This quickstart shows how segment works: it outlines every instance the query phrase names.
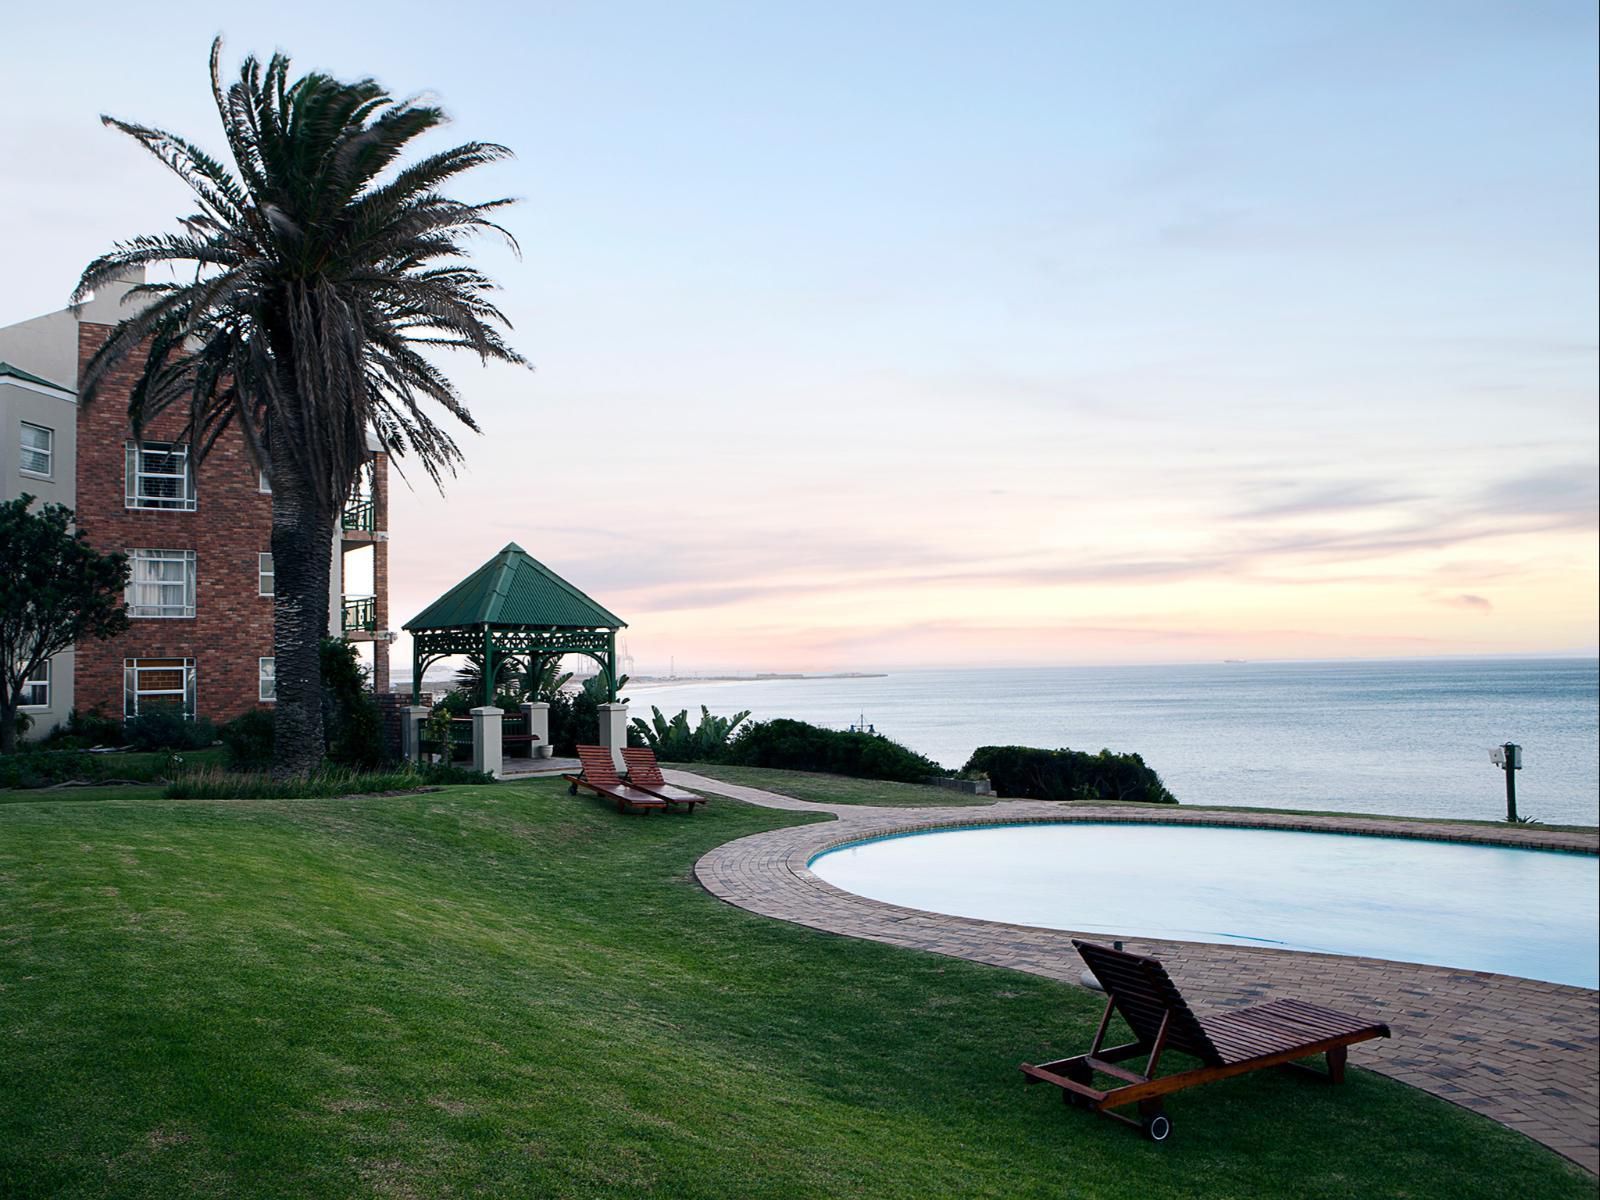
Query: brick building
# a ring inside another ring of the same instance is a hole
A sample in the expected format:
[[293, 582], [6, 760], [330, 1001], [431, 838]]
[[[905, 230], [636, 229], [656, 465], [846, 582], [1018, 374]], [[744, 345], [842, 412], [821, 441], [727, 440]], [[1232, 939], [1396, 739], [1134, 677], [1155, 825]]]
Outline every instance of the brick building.
[[[0, 405], [0, 458], [41, 466], [41, 445], [49, 442], [54, 478], [0, 471], [7, 498], [22, 490], [71, 505], [94, 546], [129, 554], [133, 574], [126, 596], [131, 628], [115, 640], [78, 645], [74, 654], [59, 656], [31, 697], [36, 737], [63, 720], [71, 707], [130, 717], [155, 705], [181, 705], [186, 714], [224, 721], [274, 700], [271, 498], [268, 480], [250, 461], [242, 433], [229, 428], [195, 470], [178, 440], [183, 414], [167, 413], [147, 428], [142, 446], [132, 442], [126, 404], [138, 367], [126, 363], [87, 407], [75, 403], [81, 371], [121, 317], [131, 278], [104, 290], [77, 312], [64, 310], [0, 329], [1, 400], [26, 388], [29, 408], [13, 416], [10, 404]], [[388, 456], [374, 448], [332, 537], [329, 630], [359, 643], [379, 695], [389, 692], [387, 572]]]

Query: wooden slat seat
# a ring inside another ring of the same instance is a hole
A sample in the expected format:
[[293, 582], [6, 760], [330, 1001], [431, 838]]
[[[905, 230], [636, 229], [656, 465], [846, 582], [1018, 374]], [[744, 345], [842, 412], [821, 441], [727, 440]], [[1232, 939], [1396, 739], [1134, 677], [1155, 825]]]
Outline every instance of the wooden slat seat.
[[581, 745], [576, 748], [582, 767], [582, 773], [578, 775], [567, 774], [562, 777], [570, 783], [570, 793], [575, 795], [579, 786], [614, 801], [620, 812], [647, 812], [666, 809], [666, 801], [646, 791], [627, 785], [617, 773], [608, 748]]
[[648, 747], [625, 747], [622, 752], [627, 771], [627, 783], [660, 798], [670, 806], [681, 806], [691, 814], [696, 806], [706, 804], [706, 797], [668, 783], [663, 777], [654, 751]]
[[[1171, 1128], [1160, 1097], [1188, 1087], [1271, 1066], [1302, 1066], [1299, 1060], [1325, 1054], [1328, 1079], [1341, 1082], [1350, 1044], [1391, 1035], [1387, 1025], [1303, 1001], [1285, 998], [1200, 1018], [1190, 1009], [1159, 960], [1076, 939], [1073, 943], [1106, 993], [1108, 1001], [1089, 1053], [1045, 1063], [1021, 1065], [1027, 1083], [1046, 1082], [1061, 1088], [1065, 1100], [1143, 1128], [1153, 1140], [1165, 1140]], [[1200, 1067], [1157, 1076], [1160, 1059], [1169, 1048], [1199, 1060]], [[1114, 1011], [1132, 1030], [1135, 1041], [1114, 1047], [1102, 1046]], [[1111, 1109], [1137, 1103], [1140, 1120], [1135, 1121]], [[1096, 1074], [1124, 1081], [1122, 1085], [1101, 1089], [1094, 1084]], [[1147, 1058], [1143, 1073], [1117, 1064], [1141, 1057]]]

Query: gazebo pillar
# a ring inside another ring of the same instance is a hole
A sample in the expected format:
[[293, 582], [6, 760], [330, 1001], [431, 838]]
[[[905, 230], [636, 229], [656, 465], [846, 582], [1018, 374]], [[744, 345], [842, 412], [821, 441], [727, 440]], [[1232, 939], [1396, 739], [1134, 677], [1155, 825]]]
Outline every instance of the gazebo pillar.
[[496, 779], [503, 777], [503, 749], [502, 726], [503, 710], [489, 705], [470, 709], [473, 738], [473, 770], [490, 773]]
[[549, 741], [549, 716], [550, 704], [542, 701], [523, 702], [520, 707], [526, 719], [528, 732], [536, 739], [530, 746], [530, 757], [537, 759], [552, 757], [552, 748]]
[[616, 770], [621, 773], [627, 769], [621, 751], [627, 746], [628, 707], [626, 703], [613, 702], [598, 705], [599, 743], [609, 750]]

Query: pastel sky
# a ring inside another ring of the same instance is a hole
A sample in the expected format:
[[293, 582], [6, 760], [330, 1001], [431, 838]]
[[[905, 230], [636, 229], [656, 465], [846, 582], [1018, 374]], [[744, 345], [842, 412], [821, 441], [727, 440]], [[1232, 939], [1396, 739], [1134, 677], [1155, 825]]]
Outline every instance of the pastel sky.
[[399, 487], [392, 517], [392, 605], [397, 625], [512, 539], [625, 617], [636, 670], [789, 669], [1595, 651], [1597, 617], [1596, 11], [1591, 0], [1422, 3], [891, 3], [451, 4], [321, 4], [145, 6], [88, 2], [11, 11], [0, 95], [0, 324], [61, 306], [84, 263], [116, 238], [163, 229], [185, 208], [182, 187], [96, 118], [104, 111], [220, 143], [204, 79], [210, 37], [225, 33], [228, 59], [286, 48], [300, 64], [436, 95], [455, 117], [454, 136], [506, 142], [518, 156], [473, 182], [474, 194], [523, 197], [509, 219], [525, 255], [483, 249], [535, 372], [454, 365], [486, 436], [464, 438], [469, 468], [446, 492]]

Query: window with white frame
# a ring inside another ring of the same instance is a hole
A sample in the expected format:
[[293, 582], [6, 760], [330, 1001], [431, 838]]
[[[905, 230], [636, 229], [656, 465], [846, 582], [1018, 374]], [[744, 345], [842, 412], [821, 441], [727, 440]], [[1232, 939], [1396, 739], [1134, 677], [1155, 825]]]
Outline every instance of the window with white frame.
[[195, 617], [197, 564], [196, 552], [192, 550], [132, 549], [129, 553], [131, 573], [126, 595], [129, 616], [140, 618], [190, 618]]
[[177, 712], [187, 718], [193, 718], [196, 710], [196, 679], [195, 660], [191, 658], [172, 658], [168, 659], [124, 659], [124, 702], [125, 716], [130, 718], [145, 713], [164, 710]]
[[48, 708], [50, 703], [51, 669], [51, 660], [46, 659], [32, 676], [24, 682], [21, 703], [21, 708]]
[[258, 556], [258, 592], [260, 596], [267, 597], [273, 596], [275, 592], [275, 573], [273, 555], [269, 552], [260, 552]]
[[141, 444], [129, 442], [126, 448], [126, 508], [141, 508], [193, 510], [197, 507], [193, 475], [187, 445], [147, 442]]
[[53, 429], [22, 421], [20, 433], [20, 452], [18, 466], [23, 473], [45, 477], [53, 475]]
[[258, 689], [259, 699], [263, 702], [275, 702], [276, 698], [275, 683], [275, 657], [261, 657], [258, 661]]
[[267, 471], [263, 469], [258, 472], [258, 492], [265, 494], [271, 494], [272, 490], [269, 477]]

